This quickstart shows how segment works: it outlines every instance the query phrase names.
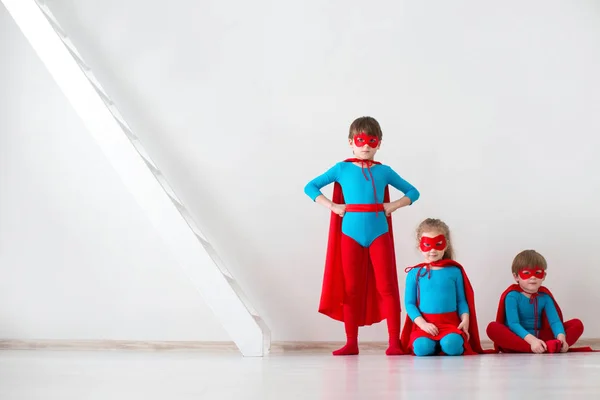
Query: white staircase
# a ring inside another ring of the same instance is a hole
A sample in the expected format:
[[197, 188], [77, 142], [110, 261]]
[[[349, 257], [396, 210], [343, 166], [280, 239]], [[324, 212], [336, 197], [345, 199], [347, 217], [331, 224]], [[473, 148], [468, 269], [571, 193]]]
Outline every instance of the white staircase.
[[192, 219], [190, 214], [153, 161], [92, 72], [92, 71], [43, 0], [1, 0], [27, 39], [59, 86], [127, 187], [138, 202], [172, 251], [198, 291], [244, 356], [262, 356], [270, 350], [270, 331], [255, 309], [250, 304], [232, 275], [225, 267], [215, 250]]

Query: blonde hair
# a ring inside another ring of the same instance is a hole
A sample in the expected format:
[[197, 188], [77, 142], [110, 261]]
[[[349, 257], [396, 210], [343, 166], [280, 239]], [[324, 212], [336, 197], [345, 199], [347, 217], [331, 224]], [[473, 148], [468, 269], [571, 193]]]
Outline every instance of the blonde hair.
[[419, 243], [424, 232], [435, 231], [439, 232], [445, 236], [447, 242], [447, 246], [444, 255], [442, 259], [454, 259], [454, 250], [452, 245], [452, 241], [450, 236], [450, 229], [446, 223], [439, 219], [432, 218], [428, 218], [420, 223], [416, 231], [416, 235], [417, 243]]
[[546, 271], [547, 267], [547, 263], [545, 259], [541, 254], [534, 250], [524, 250], [515, 256], [512, 265], [512, 274], [518, 274], [518, 272], [527, 267], [532, 267], [536, 266]]

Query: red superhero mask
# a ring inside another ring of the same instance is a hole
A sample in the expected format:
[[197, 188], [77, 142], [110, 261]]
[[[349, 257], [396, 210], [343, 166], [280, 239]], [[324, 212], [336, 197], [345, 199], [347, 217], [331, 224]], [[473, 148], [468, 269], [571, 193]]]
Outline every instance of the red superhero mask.
[[375, 136], [367, 135], [366, 133], [362, 132], [361, 133], [355, 134], [353, 140], [354, 138], [354, 142], [357, 147], [362, 147], [366, 144], [373, 148], [376, 148], [379, 144], [379, 139]]
[[539, 279], [543, 279], [545, 275], [545, 271], [539, 267], [533, 266], [535, 267], [528, 267], [523, 269], [518, 272], [519, 277], [524, 280], [526, 280], [532, 277], [535, 277]]
[[420, 248], [422, 252], [427, 252], [433, 249], [437, 250], [442, 251], [446, 248], [447, 243], [446, 239], [444, 235], [439, 235], [433, 238], [425, 237], [421, 237], [420, 244]]

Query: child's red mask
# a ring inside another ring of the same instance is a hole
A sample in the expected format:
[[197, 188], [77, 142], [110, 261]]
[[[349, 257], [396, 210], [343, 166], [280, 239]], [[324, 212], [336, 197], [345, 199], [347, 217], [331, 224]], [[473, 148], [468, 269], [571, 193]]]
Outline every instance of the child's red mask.
[[446, 248], [447, 243], [446, 239], [444, 235], [439, 235], [433, 238], [425, 237], [421, 237], [420, 244], [420, 248], [422, 252], [427, 252], [433, 249], [437, 250], [442, 251]]
[[519, 271], [518, 274], [521, 279], [526, 280], [532, 277], [535, 277], [539, 279], [543, 279], [545, 275], [545, 271], [543, 270], [539, 267], [528, 267]]
[[373, 148], [376, 148], [379, 144], [379, 139], [375, 136], [367, 135], [366, 133], [362, 132], [361, 133], [355, 134], [353, 140], [354, 138], [354, 142], [357, 147], [363, 147], [365, 144]]

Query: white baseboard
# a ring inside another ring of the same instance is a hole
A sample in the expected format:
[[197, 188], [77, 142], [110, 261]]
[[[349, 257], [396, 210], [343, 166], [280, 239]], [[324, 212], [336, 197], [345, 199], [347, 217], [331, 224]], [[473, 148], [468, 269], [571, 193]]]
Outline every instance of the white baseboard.
[[[50, 350], [105, 351], [125, 350], [132, 351], [196, 351], [239, 352], [233, 341], [140, 341], [118, 340], [64, 340], [44, 339], [34, 340], [0, 339], [0, 350]], [[343, 342], [294, 341], [280, 342], [271, 342], [271, 353], [302, 352], [329, 352], [344, 345]], [[384, 352], [388, 344], [387, 342], [359, 342], [361, 353], [378, 352]], [[580, 339], [574, 346], [589, 346], [600, 349], [600, 338]], [[493, 347], [491, 341], [483, 340], [481, 346], [485, 349]]]
[[191, 351], [198, 350], [237, 351], [237, 348], [233, 342], [229, 341], [218, 342], [188, 341], [144, 341], [122, 340], [63, 340], [47, 339], [29, 340], [7, 339], [0, 339], [0, 350], [84, 350], [88, 351], [101, 350], [121, 350], [144, 351], [175, 351], [180, 350]]

